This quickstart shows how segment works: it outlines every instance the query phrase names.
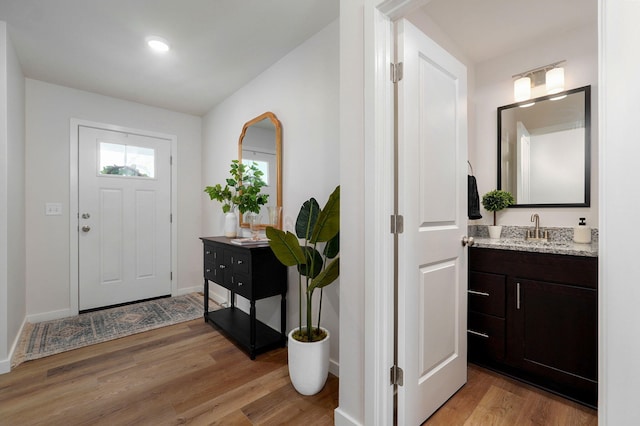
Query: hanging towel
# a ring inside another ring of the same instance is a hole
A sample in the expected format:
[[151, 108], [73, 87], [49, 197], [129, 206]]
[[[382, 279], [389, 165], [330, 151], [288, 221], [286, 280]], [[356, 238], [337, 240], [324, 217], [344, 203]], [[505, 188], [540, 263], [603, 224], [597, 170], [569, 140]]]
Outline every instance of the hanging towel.
[[468, 175], [468, 219], [479, 219], [483, 217], [480, 213], [480, 201], [475, 177], [471, 175]]

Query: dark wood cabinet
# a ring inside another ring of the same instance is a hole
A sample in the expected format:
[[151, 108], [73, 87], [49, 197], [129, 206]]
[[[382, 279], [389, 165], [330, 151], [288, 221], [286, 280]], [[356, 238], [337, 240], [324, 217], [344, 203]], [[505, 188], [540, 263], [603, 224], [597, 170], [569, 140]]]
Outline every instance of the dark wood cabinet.
[[469, 253], [469, 307], [468, 326], [469, 360], [494, 369], [593, 407], [597, 404], [597, 258], [477, 248], [470, 248]]
[[[255, 359], [256, 354], [277, 346], [284, 346], [286, 342], [286, 312], [287, 268], [279, 262], [269, 246], [243, 246], [232, 244], [227, 237], [202, 237], [204, 252], [204, 294], [209, 295], [209, 282], [211, 281], [231, 291], [230, 307], [209, 312], [208, 296], [204, 298], [204, 320], [219, 328], [249, 352], [251, 359]], [[277, 331], [256, 319], [256, 300], [279, 295], [281, 299], [281, 331]], [[235, 306], [236, 294], [246, 298], [250, 304], [250, 312], [247, 314]]]

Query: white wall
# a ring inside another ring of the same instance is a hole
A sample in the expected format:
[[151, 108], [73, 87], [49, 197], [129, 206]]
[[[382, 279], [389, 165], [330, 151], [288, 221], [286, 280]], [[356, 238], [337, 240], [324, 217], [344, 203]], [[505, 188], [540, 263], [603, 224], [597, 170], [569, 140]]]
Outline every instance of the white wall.
[[24, 77], [12, 44], [7, 34], [5, 22], [0, 22], [0, 207], [0, 262], [0, 373], [8, 372], [10, 364], [10, 358], [13, 351], [26, 315], [25, 264], [25, 220], [24, 216], [25, 202], [25, 139], [24, 135], [25, 117], [25, 108]]
[[[69, 262], [70, 249], [69, 234], [70, 160], [69, 131], [71, 118], [91, 121], [169, 134], [177, 135], [177, 197], [178, 205], [177, 240], [178, 262], [177, 281], [179, 293], [202, 289], [201, 251], [199, 243], [202, 199], [200, 187], [201, 118], [38, 81], [26, 79], [26, 118], [27, 122], [26, 141], [26, 185], [28, 189], [26, 197], [27, 253], [27, 314], [38, 319], [65, 315], [70, 307], [69, 294], [70, 279]], [[45, 202], [61, 202], [63, 207], [63, 216], [44, 216]]]
[[607, 426], [640, 424], [640, 409], [637, 398], [640, 381], [640, 312], [638, 306], [640, 299], [640, 265], [637, 248], [638, 228], [635, 224], [640, 207], [640, 198], [635, 177], [640, 157], [640, 144], [638, 140], [638, 102], [640, 87], [637, 78], [640, 73], [640, 25], [640, 2], [600, 0], [601, 26], [600, 46], [601, 120], [601, 169], [600, 253], [599, 260], [600, 282], [599, 397], [598, 424]]
[[[273, 112], [281, 122], [283, 130], [283, 227], [292, 231], [301, 204], [311, 197], [315, 197], [322, 207], [335, 187], [340, 183], [338, 116], [339, 73], [338, 68], [338, 25], [337, 20], [306, 41], [252, 81], [210, 111], [203, 119], [202, 178], [201, 187], [223, 183], [228, 175], [230, 161], [237, 158], [238, 138], [245, 123], [267, 111]], [[336, 372], [339, 348], [338, 317], [338, 294], [341, 284], [337, 282], [325, 288], [322, 315], [323, 324], [331, 332], [331, 347], [332, 371]], [[201, 199], [204, 203], [202, 224], [203, 236], [223, 235], [223, 217], [220, 203], [210, 200], [204, 192]], [[257, 317], [275, 329], [279, 329], [279, 297], [257, 302]], [[298, 292], [296, 275], [291, 268], [289, 278], [287, 326], [290, 330], [298, 324]], [[213, 286], [219, 297], [227, 297], [220, 286]], [[249, 305], [245, 301], [238, 305], [247, 310]], [[342, 207], [349, 201], [342, 197]]]
[[[531, 213], [539, 213], [541, 220], [541, 226], [561, 227], [576, 226], [579, 217], [586, 217], [588, 224], [595, 227], [598, 221], [598, 99], [597, 26], [595, 22], [590, 26], [569, 30], [563, 34], [557, 34], [530, 46], [524, 46], [517, 51], [476, 65], [475, 91], [470, 98], [475, 115], [475, 129], [474, 142], [470, 143], [469, 158], [473, 166], [480, 196], [497, 187], [497, 107], [513, 103], [513, 82], [512, 75], [557, 61], [565, 59], [565, 88], [570, 89], [588, 85], [592, 85], [591, 96], [591, 208], [512, 208], [498, 213], [498, 224], [529, 226]], [[483, 219], [469, 222], [473, 224], [491, 224], [492, 214], [483, 210]], [[542, 95], [534, 91], [533, 97]]]

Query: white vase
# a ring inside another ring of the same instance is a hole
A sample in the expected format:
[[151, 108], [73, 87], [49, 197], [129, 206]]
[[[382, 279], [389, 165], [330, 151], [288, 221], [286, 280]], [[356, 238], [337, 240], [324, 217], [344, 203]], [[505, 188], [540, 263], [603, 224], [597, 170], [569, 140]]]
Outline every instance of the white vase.
[[489, 225], [488, 228], [490, 238], [495, 239], [499, 239], [501, 235], [502, 227], [501, 225]]
[[224, 231], [224, 235], [229, 238], [235, 238], [237, 234], [237, 215], [233, 210], [225, 214]]
[[298, 328], [294, 328], [288, 335], [288, 368], [291, 381], [296, 391], [303, 395], [314, 395], [321, 391], [325, 384], [328, 376], [329, 365], [330, 337], [328, 330], [322, 328], [327, 334], [324, 340], [316, 342], [301, 342], [294, 339], [292, 335]]

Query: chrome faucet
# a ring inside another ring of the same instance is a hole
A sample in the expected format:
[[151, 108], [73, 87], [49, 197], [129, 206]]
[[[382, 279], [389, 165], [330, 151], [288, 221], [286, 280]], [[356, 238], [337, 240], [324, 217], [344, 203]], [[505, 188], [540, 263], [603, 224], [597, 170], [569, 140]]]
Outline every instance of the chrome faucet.
[[533, 231], [533, 236], [531, 230], [528, 229], [526, 239], [539, 240], [544, 240], [544, 241], [548, 240], [548, 232], [545, 230], [542, 237], [539, 223], [540, 219], [538, 213], [531, 214], [531, 222], [535, 222], [535, 227]]

